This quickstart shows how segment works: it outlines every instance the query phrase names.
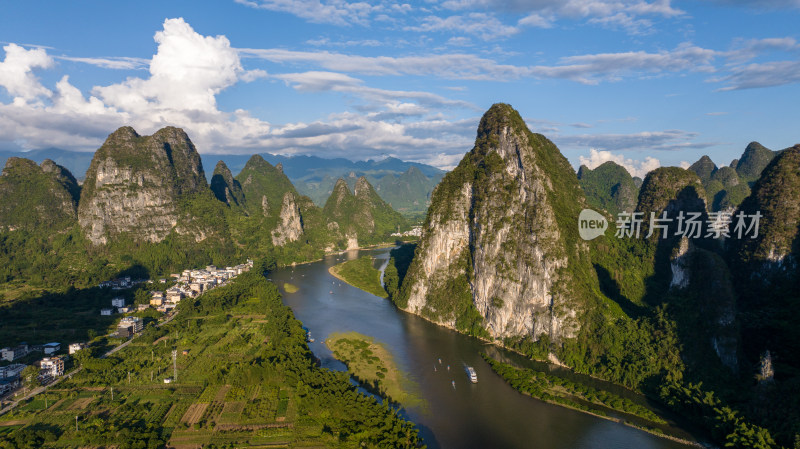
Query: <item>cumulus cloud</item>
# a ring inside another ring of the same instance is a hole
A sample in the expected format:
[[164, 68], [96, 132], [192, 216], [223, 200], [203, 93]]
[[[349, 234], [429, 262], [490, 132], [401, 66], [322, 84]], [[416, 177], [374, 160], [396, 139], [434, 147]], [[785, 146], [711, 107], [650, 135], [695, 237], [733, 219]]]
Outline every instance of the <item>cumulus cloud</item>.
[[14, 98], [15, 103], [26, 103], [41, 96], [48, 97], [53, 93], [41, 84], [34, 73], [34, 69], [44, 69], [51, 68], [54, 64], [53, 59], [47, 55], [46, 50], [42, 48], [35, 48], [28, 50], [13, 43], [11, 43], [3, 47], [5, 58], [0, 64], [0, 86], [4, 87], [10, 96]]
[[123, 83], [102, 87], [97, 87], [93, 90], [109, 105], [139, 112], [167, 109], [178, 110], [185, 109], [212, 112], [216, 111], [216, 94], [235, 83], [244, 71], [240, 63], [238, 55], [225, 36], [206, 37], [197, 33], [181, 18], [165, 20], [163, 31], [156, 32], [154, 40], [158, 43], [158, 51], [153, 57], [150, 63], [150, 79], [131, 78]]
[[[42, 85], [34, 75], [34, 69], [53, 68], [53, 60], [44, 49], [27, 50], [9, 43], [2, 67], [2, 86], [21, 101], [0, 105], [0, 149], [29, 149], [56, 146], [66, 149], [89, 150], [97, 148], [110, 131], [122, 125], [131, 125], [144, 135], [168, 125], [184, 127], [201, 152], [251, 153], [255, 151], [268, 151], [283, 154], [323, 154], [352, 158], [374, 158], [384, 154], [446, 166], [465, 152], [469, 143], [464, 137], [462, 127], [448, 128], [450, 122], [431, 112], [432, 108], [475, 108], [469, 103], [451, 100], [429, 92], [392, 90], [370, 87], [362, 80], [342, 73], [315, 71], [271, 75], [262, 70], [244, 70], [238, 52], [224, 36], [202, 36], [182, 19], [168, 19], [155, 35], [157, 49], [148, 66], [149, 76], [128, 78], [120, 83], [94, 87], [88, 95], [73, 85], [65, 74], [51, 90]], [[218, 94], [236, 83], [252, 81], [264, 77], [279, 79], [299, 92], [331, 92], [348, 95], [358, 100], [354, 112], [333, 114], [316, 121], [273, 125], [252, 116], [245, 110], [220, 111], [216, 99]], [[81, 62], [103, 66], [99, 60], [88, 58]]]
[[633, 176], [644, 178], [648, 172], [660, 167], [661, 163], [658, 159], [648, 156], [643, 160], [636, 160], [631, 158], [627, 158], [621, 154], [615, 154], [609, 151], [603, 151], [592, 148], [589, 151], [589, 156], [579, 156], [580, 165], [586, 165], [588, 168], [593, 169], [606, 162], [615, 162], [623, 167]]

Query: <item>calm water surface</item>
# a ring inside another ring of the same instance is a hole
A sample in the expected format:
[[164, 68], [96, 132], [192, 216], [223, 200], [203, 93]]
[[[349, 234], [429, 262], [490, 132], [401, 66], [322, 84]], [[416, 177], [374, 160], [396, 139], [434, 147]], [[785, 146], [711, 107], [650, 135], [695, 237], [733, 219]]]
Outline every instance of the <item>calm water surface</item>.
[[[426, 444], [431, 448], [594, 448], [668, 449], [688, 447], [621, 424], [545, 403], [518, 393], [496, 375], [479, 355], [489, 348], [482, 342], [435, 325], [416, 316], [398, 310], [387, 300], [369, 294], [336, 279], [327, 272], [330, 266], [366, 253], [362, 251], [351, 251], [345, 254], [329, 256], [322, 261], [275, 271], [268, 276], [281, 287], [285, 281], [300, 287], [297, 293], [284, 293], [284, 301], [309, 330], [315, 341], [308, 345], [325, 367], [345, 371], [345, 366], [334, 358], [323, 342], [332, 332], [355, 331], [368, 335], [387, 345], [395, 356], [398, 364], [418, 386], [427, 406], [405, 410], [407, 417], [419, 425]], [[479, 380], [477, 384], [470, 383], [463, 369], [464, 365], [474, 366]], [[388, 249], [367, 251], [381, 261], [388, 258]]]

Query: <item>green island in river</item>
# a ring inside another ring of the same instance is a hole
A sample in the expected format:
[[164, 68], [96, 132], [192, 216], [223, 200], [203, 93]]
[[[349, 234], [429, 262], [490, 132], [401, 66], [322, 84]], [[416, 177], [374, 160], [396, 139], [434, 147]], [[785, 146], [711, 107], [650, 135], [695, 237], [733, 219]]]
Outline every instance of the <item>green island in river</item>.
[[382, 298], [387, 298], [388, 294], [381, 283], [380, 276], [380, 271], [372, 265], [374, 259], [370, 256], [364, 256], [357, 259], [344, 262], [331, 267], [329, 271], [333, 276], [355, 287]]
[[397, 366], [391, 353], [386, 346], [365, 335], [353, 331], [330, 334], [325, 342], [336, 358], [346, 364], [349, 372], [358, 380], [367, 387], [397, 403], [407, 406], [414, 406], [421, 405], [423, 401], [415, 391], [416, 387], [413, 383]]

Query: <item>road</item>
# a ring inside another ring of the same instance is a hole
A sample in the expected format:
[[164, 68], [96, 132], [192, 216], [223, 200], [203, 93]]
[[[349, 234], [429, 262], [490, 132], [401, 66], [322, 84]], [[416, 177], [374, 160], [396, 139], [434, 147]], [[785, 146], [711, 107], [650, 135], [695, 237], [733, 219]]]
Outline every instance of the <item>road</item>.
[[[82, 367], [78, 367], [64, 375], [59, 377], [47, 385], [38, 387], [30, 391], [28, 394], [21, 398], [11, 402], [8, 406], [0, 410], [0, 416], [4, 415], [16, 407], [20, 403], [25, 401], [43, 392], [48, 388], [56, 385], [61, 382], [64, 378], [70, 378], [82, 370]], [[138, 334], [130, 339], [106, 352], [106, 353], [100, 356], [100, 358], [105, 358], [124, 348], [134, 341], [138, 336]], [[166, 319], [158, 323], [156, 327], [160, 327], [170, 322], [177, 314], [177, 310], [169, 315]]]

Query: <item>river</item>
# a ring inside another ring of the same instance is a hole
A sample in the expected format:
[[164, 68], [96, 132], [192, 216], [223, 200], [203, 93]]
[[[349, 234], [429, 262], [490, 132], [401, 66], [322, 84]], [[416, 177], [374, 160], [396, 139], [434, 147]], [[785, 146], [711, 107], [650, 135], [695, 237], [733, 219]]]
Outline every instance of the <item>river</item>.
[[[276, 270], [268, 277], [281, 287], [285, 281], [300, 287], [296, 293], [284, 293], [284, 303], [291, 307], [315, 340], [308, 345], [326, 368], [345, 370], [345, 365], [335, 359], [323, 342], [332, 332], [355, 331], [370, 336], [383, 343], [392, 351], [398, 364], [418, 386], [427, 406], [405, 410], [406, 416], [420, 427], [422, 436], [429, 448], [570, 448], [587, 448], [676, 449], [689, 447], [622, 424], [546, 403], [520, 394], [494, 373], [479, 353], [493, 348], [478, 340], [435, 325], [419, 317], [397, 310], [390, 301], [367, 293], [338, 280], [327, 272], [329, 267], [346, 260], [368, 253], [377, 258], [379, 266], [388, 256], [388, 248], [327, 256], [322, 261]], [[465, 364], [475, 367], [479, 382], [471, 384], [463, 368]]]

